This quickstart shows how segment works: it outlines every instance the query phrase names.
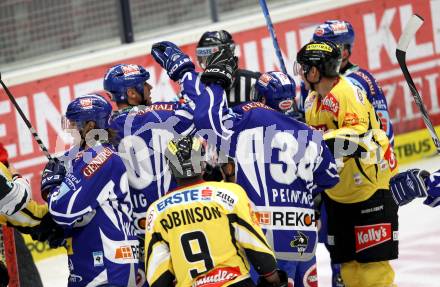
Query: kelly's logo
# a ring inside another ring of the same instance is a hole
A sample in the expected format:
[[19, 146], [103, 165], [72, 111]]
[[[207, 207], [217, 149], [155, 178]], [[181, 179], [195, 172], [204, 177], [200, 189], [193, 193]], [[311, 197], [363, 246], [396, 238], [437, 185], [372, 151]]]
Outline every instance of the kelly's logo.
[[356, 246], [356, 253], [361, 251], [383, 243], [392, 239], [392, 234], [391, 223], [383, 223], [381, 224], [370, 225], [362, 226], [355, 226]]

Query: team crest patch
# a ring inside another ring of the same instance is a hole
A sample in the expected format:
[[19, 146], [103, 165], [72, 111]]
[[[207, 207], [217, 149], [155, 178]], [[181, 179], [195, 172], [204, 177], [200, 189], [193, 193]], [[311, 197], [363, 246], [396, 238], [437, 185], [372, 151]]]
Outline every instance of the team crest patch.
[[308, 237], [303, 233], [299, 231], [297, 231], [298, 235], [293, 237], [295, 238], [290, 242], [290, 246], [293, 248], [297, 248], [297, 252], [302, 256], [308, 246], [308, 241], [309, 243]]
[[98, 252], [93, 252], [93, 259], [94, 267], [104, 266], [104, 259], [103, 252], [101, 251], [96, 251]]

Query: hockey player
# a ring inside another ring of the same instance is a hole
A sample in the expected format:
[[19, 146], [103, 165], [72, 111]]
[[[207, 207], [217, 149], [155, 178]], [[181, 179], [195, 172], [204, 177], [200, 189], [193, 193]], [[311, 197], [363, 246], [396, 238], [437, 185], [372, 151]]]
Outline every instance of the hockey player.
[[[313, 258], [316, 245], [316, 220], [313, 207], [312, 192], [316, 194], [325, 189], [333, 186], [339, 181], [333, 157], [323, 142], [320, 133], [313, 131], [304, 124], [288, 117], [261, 102], [248, 102], [227, 110], [223, 97], [224, 91], [230, 84], [236, 63], [230, 51], [223, 49], [210, 56], [202, 79], [207, 87], [197, 99], [194, 115], [194, 121], [199, 133], [203, 134], [207, 131], [213, 130], [218, 137], [217, 148], [236, 161], [236, 182], [244, 188], [254, 205], [261, 225], [278, 259], [286, 262], [284, 267], [294, 281], [297, 261], [308, 261]], [[285, 88], [292, 89], [293, 82], [284, 74], [276, 73], [277, 80], [270, 74], [263, 74], [260, 80], [271, 89], [273, 82], [280, 81]], [[303, 275], [310, 280], [307, 284], [317, 284], [316, 271], [313, 266]], [[266, 103], [271, 104], [269, 99], [265, 99]], [[288, 105], [292, 104], [288, 99]]]
[[121, 159], [117, 154], [112, 144], [115, 134], [107, 128], [112, 106], [103, 98], [96, 94], [89, 94], [75, 99], [68, 105], [63, 126], [76, 136], [74, 146], [67, 152], [62, 161], [51, 161], [47, 164], [42, 176], [41, 190], [48, 193], [49, 211], [56, 223], [63, 227], [68, 245], [68, 258], [70, 275], [68, 281], [68, 286], [136, 286], [135, 279], [138, 261], [138, 242], [132, 220], [132, 205], [129, 195], [126, 169]]
[[111, 123], [110, 127], [118, 132], [118, 135], [121, 140], [125, 136], [130, 134], [130, 130], [124, 131], [124, 127], [127, 115], [133, 110], [137, 111], [137, 106], [147, 106], [152, 104], [151, 95], [152, 85], [147, 82], [149, 80], [150, 76], [149, 72], [142, 66], [131, 64], [119, 64], [110, 68], [105, 74], [103, 84], [105, 90], [111, 94], [111, 98], [116, 104], [118, 110], [114, 112], [111, 117]]
[[387, 102], [382, 89], [371, 73], [355, 64], [351, 63], [350, 59], [354, 45], [355, 33], [351, 24], [347, 21], [333, 20], [328, 20], [316, 28], [313, 35], [313, 41], [330, 41], [339, 45], [342, 50], [342, 59], [340, 69], [340, 74], [344, 75], [354, 84], [363, 90], [366, 94], [368, 99], [372, 105], [380, 121], [381, 127], [386, 133], [392, 146], [394, 146], [394, 136], [392, 124]]
[[[348, 80], [363, 90], [366, 94], [368, 99], [373, 106], [376, 113], [380, 121], [381, 127], [386, 133], [393, 148], [394, 144], [394, 136], [392, 124], [386, 98], [380, 86], [370, 72], [350, 62], [350, 59], [354, 45], [355, 33], [351, 24], [346, 21], [332, 20], [328, 20], [315, 29], [313, 36], [313, 41], [331, 41], [339, 45], [342, 51], [342, 59], [340, 69], [340, 74], [346, 76]], [[343, 286], [340, 277], [340, 266], [332, 264], [334, 287]], [[321, 211], [323, 227], [320, 232], [321, 232], [320, 238], [327, 236], [326, 231], [326, 214], [325, 207], [323, 204]]]
[[281, 281], [274, 256], [256, 219], [246, 192], [239, 186], [233, 183], [205, 182], [201, 178], [204, 148], [199, 139], [188, 136], [170, 141], [166, 153], [169, 167], [178, 184], [177, 188], [152, 204], [147, 213], [146, 240], [146, 255], [147, 277], [151, 287], [224, 286], [248, 287], [255, 286], [249, 276], [249, 261], [261, 276], [259, 286], [288, 286], [284, 275]]
[[116, 102], [119, 110], [114, 112], [109, 126], [116, 130], [121, 139], [118, 150], [127, 168], [128, 179], [133, 206], [134, 221], [138, 236], [141, 243], [140, 250], [140, 259], [137, 286], [147, 286], [145, 275], [143, 241], [145, 237], [145, 217], [148, 206], [176, 185], [169, 172], [165, 167], [165, 160], [162, 152], [168, 141], [174, 137], [175, 133], [188, 134], [192, 129], [192, 114], [175, 102], [164, 102], [152, 103], [150, 93], [152, 86], [146, 82], [149, 78], [149, 74], [142, 66], [134, 65], [120, 64], [109, 69], [104, 78], [104, 87], [112, 96], [112, 100]]
[[[4, 164], [0, 162], [0, 216], [8, 215], [10, 216], [25, 208], [27, 203], [31, 200], [31, 193], [29, 183], [23, 178], [17, 174], [13, 176]], [[9, 281], [8, 270], [1, 260], [0, 262], [0, 286], [7, 286]]]
[[[231, 34], [223, 29], [218, 31], [208, 31], [203, 34], [199, 40], [196, 50], [197, 61], [200, 67], [204, 70], [206, 67], [206, 61], [209, 56], [220, 49], [229, 49], [234, 55], [236, 46]], [[243, 69], [237, 69], [234, 75], [234, 79], [231, 85], [227, 90], [227, 99], [230, 106], [236, 105], [245, 102], [250, 101], [251, 89], [253, 85], [257, 80], [261, 74], [260, 72], [255, 72]]]
[[[313, 41], [302, 48], [297, 55], [297, 70], [310, 93], [305, 101], [306, 123], [323, 132], [327, 143], [334, 153], [339, 166], [340, 183], [324, 192], [323, 198], [328, 214], [328, 242], [332, 263], [342, 263], [341, 271], [342, 279], [347, 286], [390, 286], [394, 279], [394, 273], [388, 260], [397, 258], [398, 252], [397, 232], [398, 228], [397, 209], [389, 190], [389, 180], [396, 169], [396, 162], [388, 139], [380, 127], [373, 109], [364, 92], [339, 75], [339, 68], [342, 60], [340, 47], [331, 42], [317, 42]], [[341, 149], [354, 139], [358, 139], [351, 151]], [[371, 146], [372, 141], [379, 145]], [[374, 156], [380, 160], [373, 160]]]
[[440, 170], [437, 171], [431, 174], [427, 171], [415, 168], [417, 169], [411, 169], [401, 173], [393, 177], [390, 182], [390, 187], [395, 201], [400, 207], [410, 202], [415, 198], [419, 197], [422, 198], [426, 197], [424, 204], [434, 207], [440, 205]]
[[[255, 102], [260, 102], [277, 111], [289, 116], [293, 115], [293, 118], [298, 119], [294, 115], [293, 108], [296, 86], [294, 80], [288, 75], [278, 72], [267, 72], [262, 74], [252, 88], [251, 96], [251, 100]], [[291, 261], [278, 259], [278, 265], [281, 269], [286, 271], [289, 279], [293, 282], [295, 287], [308, 286], [315, 286], [313, 283], [316, 277], [316, 258], [314, 255], [311, 260], [305, 261]]]

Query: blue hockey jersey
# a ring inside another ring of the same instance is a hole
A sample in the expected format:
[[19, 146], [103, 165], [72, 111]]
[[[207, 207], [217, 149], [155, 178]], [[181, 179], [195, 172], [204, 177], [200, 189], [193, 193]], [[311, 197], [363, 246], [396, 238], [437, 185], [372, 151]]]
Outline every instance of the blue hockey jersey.
[[55, 222], [64, 228], [68, 245], [68, 257], [70, 274], [68, 286], [98, 286], [104, 284], [110, 284], [118, 286], [135, 286], [135, 277], [139, 256], [138, 241], [135, 235], [135, 229], [132, 223], [132, 205], [129, 193], [126, 169], [122, 161], [110, 144], [99, 144], [94, 147], [80, 151], [77, 147], [73, 147], [66, 155], [68, 167], [68, 171], [61, 185], [48, 196], [49, 210]]
[[248, 102], [230, 109], [226, 108], [223, 88], [216, 85], [211, 85], [205, 89], [197, 99], [194, 114], [194, 123], [199, 134], [212, 139], [212, 133], [216, 136], [215, 143], [220, 150], [236, 160], [236, 182], [244, 188], [255, 207], [258, 220], [275, 252], [277, 259], [306, 261], [313, 257], [317, 241], [316, 219], [313, 204], [313, 195], [334, 186], [339, 179], [334, 158], [323, 141], [321, 133], [258, 102]]
[[163, 195], [170, 189], [175, 187], [176, 185], [166, 165], [164, 154], [163, 152], [169, 141], [178, 135], [187, 135], [193, 131], [192, 110], [185, 107], [176, 102], [159, 102], [142, 108], [136, 107], [119, 113], [112, 119], [110, 127], [117, 130], [122, 139], [118, 147], [118, 151], [124, 162], [127, 168], [128, 179], [134, 210], [135, 225], [140, 236], [144, 237], [145, 231], [145, 214], [149, 205]]

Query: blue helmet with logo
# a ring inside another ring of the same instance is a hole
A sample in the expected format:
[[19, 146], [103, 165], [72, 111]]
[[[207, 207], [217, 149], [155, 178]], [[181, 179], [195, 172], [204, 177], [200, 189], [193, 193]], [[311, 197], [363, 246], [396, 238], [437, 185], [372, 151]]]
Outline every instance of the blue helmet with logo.
[[128, 88], [134, 88], [139, 94], [143, 96], [144, 92], [144, 84], [150, 77], [149, 72], [143, 67], [138, 65], [130, 64], [120, 64], [110, 68], [105, 75], [104, 80], [104, 89], [112, 94], [112, 100], [116, 102], [127, 102], [127, 92]]
[[94, 93], [81, 96], [72, 101], [68, 106], [66, 112], [65, 117], [67, 121], [63, 123], [63, 128], [70, 127], [70, 123], [75, 123], [76, 127], [82, 128], [85, 123], [89, 121], [94, 121], [96, 124], [96, 128], [106, 129], [109, 125], [108, 123], [112, 109], [111, 104], [100, 95], [95, 93]]
[[348, 45], [350, 50], [353, 45], [355, 34], [352, 26], [349, 22], [345, 21], [333, 20], [327, 20], [316, 28], [313, 35], [313, 41], [330, 41], [340, 45]]
[[290, 76], [285, 74], [281, 72], [271, 71], [262, 74], [254, 85], [251, 94], [251, 101], [261, 101], [264, 96], [265, 100], [265, 104], [270, 107], [276, 110], [283, 112], [288, 112], [293, 107], [296, 89], [296, 85], [294, 81]]

